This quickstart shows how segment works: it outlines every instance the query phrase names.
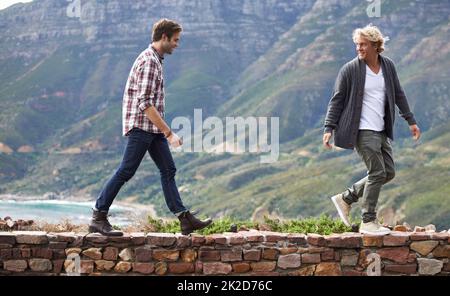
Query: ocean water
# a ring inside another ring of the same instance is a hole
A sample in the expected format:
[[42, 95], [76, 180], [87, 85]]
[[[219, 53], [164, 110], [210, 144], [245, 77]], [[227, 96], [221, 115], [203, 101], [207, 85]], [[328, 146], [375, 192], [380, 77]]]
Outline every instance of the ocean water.
[[[89, 223], [92, 213], [92, 208], [95, 202], [78, 202], [55, 200], [33, 200], [27, 201], [5, 200], [0, 200], [0, 218], [4, 218], [8, 216], [15, 220], [21, 219], [26, 220], [45, 221], [51, 223], [58, 223], [68, 218], [71, 223], [78, 224], [82, 224]], [[111, 206], [109, 214], [111, 215], [110, 220], [111, 224], [116, 225], [127, 225], [135, 221], [138, 212], [134, 208], [115, 205]]]

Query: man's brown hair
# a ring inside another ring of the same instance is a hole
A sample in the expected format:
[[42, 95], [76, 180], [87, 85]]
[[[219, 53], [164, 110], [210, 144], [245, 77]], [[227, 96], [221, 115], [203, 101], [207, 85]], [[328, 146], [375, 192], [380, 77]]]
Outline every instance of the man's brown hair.
[[165, 34], [170, 40], [174, 34], [182, 31], [182, 29], [181, 25], [180, 25], [174, 21], [167, 19], [162, 19], [158, 21], [153, 25], [152, 34], [152, 42], [156, 42], [162, 39], [162, 35]]

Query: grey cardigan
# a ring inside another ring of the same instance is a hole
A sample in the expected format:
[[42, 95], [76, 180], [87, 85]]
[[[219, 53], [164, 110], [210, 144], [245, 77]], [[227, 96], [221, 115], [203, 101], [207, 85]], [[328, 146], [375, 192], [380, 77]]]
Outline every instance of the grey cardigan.
[[[332, 132], [334, 129], [334, 144], [339, 147], [347, 149], [353, 149], [356, 144], [360, 121], [364, 91], [366, 72], [366, 62], [357, 57], [344, 65], [340, 70], [334, 87], [334, 91], [329, 103], [325, 121], [325, 132]], [[415, 118], [409, 107], [406, 96], [400, 84], [393, 61], [386, 57], [379, 55], [385, 83], [386, 91], [385, 130], [388, 137], [393, 140], [393, 129], [395, 118], [395, 105], [397, 105], [400, 111], [400, 115], [411, 125], [416, 124]]]

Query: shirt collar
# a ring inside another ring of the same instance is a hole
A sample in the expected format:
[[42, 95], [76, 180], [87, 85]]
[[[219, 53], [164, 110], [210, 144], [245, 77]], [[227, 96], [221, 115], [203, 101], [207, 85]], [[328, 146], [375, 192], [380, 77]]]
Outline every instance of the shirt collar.
[[149, 46], [156, 55], [161, 63], [163, 62], [164, 58], [164, 57], [160, 55], [156, 49], [151, 45]]

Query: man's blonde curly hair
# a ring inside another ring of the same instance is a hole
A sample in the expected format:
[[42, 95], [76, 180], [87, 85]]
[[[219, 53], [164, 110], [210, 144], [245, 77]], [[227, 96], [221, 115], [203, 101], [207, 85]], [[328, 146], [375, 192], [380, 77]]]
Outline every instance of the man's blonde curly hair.
[[389, 37], [384, 37], [379, 28], [371, 24], [370, 24], [362, 28], [358, 28], [354, 30], [353, 35], [353, 41], [356, 42], [356, 38], [361, 36], [365, 38], [371, 42], [377, 49], [377, 53], [382, 53], [385, 49], [385, 42], [390, 39], [387, 38]]

